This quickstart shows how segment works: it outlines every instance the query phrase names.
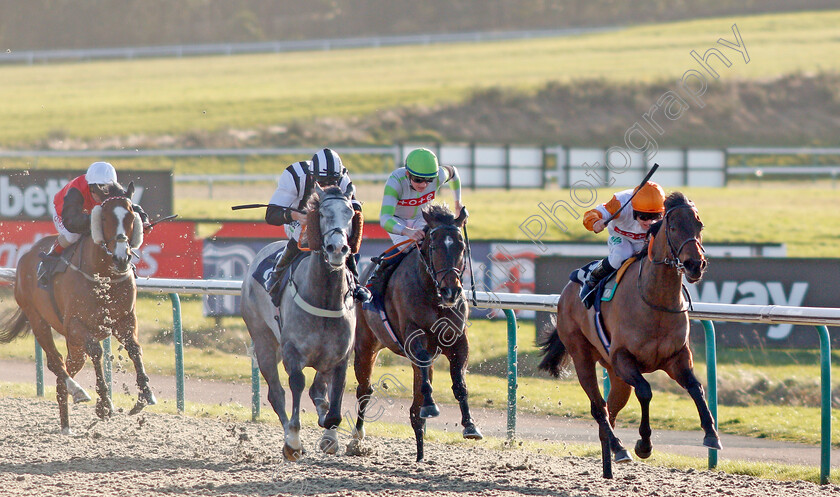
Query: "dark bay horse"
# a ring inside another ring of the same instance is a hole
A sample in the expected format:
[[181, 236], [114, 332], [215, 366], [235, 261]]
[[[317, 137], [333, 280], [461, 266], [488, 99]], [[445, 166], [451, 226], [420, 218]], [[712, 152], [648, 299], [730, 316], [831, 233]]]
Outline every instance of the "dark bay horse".
[[[73, 378], [84, 366], [86, 353], [91, 359], [95, 369], [97, 394], [96, 413], [102, 420], [112, 415], [113, 409], [104, 378], [102, 365], [103, 349], [100, 342], [111, 334], [123, 344], [135, 367], [139, 395], [131, 414], [135, 414], [145, 407], [157, 403], [150, 389], [142, 360], [142, 351], [138, 341], [135, 307], [137, 291], [131, 260], [131, 250], [142, 245], [143, 225], [130, 200], [134, 187], [130, 183], [126, 192], [120, 188], [91, 211], [91, 234], [83, 236], [69, 259], [69, 265], [65, 272], [54, 275], [49, 289], [39, 287], [37, 280], [38, 252], [48, 252], [56, 237], [52, 236], [40, 239], [18, 262], [14, 292], [19, 309], [0, 324], [0, 342], [7, 343], [31, 330], [45, 353], [48, 367], [56, 376], [56, 390], [62, 433], [70, 434], [67, 394], [72, 395], [74, 402], [90, 401], [90, 397]], [[66, 362], [56, 347], [51, 328], [65, 336], [67, 347]]]
[[[243, 281], [241, 311], [254, 345], [254, 352], [262, 375], [268, 385], [268, 398], [285, 430], [284, 458], [296, 462], [304, 453], [299, 435], [301, 395], [305, 386], [304, 367], [312, 367], [317, 372], [309, 392], [319, 417], [318, 425], [325, 429], [319, 447], [324, 452], [334, 454], [338, 447], [337, 429], [341, 420], [341, 407], [349, 359], [353, 346], [356, 317], [351, 290], [351, 276], [346, 267], [346, 259], [359, 250], [363, 226], [361, 212], [355, 212], [350, 201], [353, 195], [352, 185], [345, 193], [335, 186], [323, 190], [316, 184], [314, 193], [308, 202], [305, 236], [311, 253], [294, 269], [289, 283], [283, 291], [279, 308], [275, 307], [265, 287], [250, 275]], [[278, 370], [278, 360], [282, 361], [288, 375], [292, 398], [291, 419], [285, 409], [285, 393], [281, 385]], [[276, 252], [284, 242], [280, 241], [268, 245], [257, 254], [247, 274], [252, 275], [261, 262]]]
[[[721, 449], [719, 438], [700, 383], [694, 375], [692, 354], [689, 345], [689, 327], [688, 306], [681, 294], [683, 273], [691, 284], [700, 280], [707, 265], [701, 242], [703, 225], [693, 204], [682, 193], [674, 192], [666, 198], [664, 219], [651, 227], [646, 255], [629, 266], [611, 301], [601, 303], [606, 332], [609, 336], [609, 351], [600, 341], [594, 326], [594, 311], [585, 308], [578, 297], [580, 285], [570, 282], [566, 284], [558, 305], [556, 330], [541, 344], [544, 358], [538, 367], [558, 377], [562, 364], [571, 356], [580, 383], [590, 400], [592, 414], [598, 424], [602, 451], [603, 477], [612, 478], [610, 450], [614, 453], [616, 462], [630, 461], [631, 457], [613, 431], [617, 414], [626, 404], [633, 388], [641, 406], [640, 438], [634, 450], [639, 458], [648, 458], [652, 451], [649, 405], [652, 397], [651, 387], [642, 374], [662, 369], [690, 394], [695, 403], [704, 433], [703, 445], [713, 449]], [[609, 373], [611, 388], [606, 404], [599, 390], [596, 363], [600, 363]]]
[[355, 434], [356, 438], [364, 438], [365, 410], [372, 394], [371, 377], [377, 356], [383, 348], [410, 359], [414, 372], [414, 399], [409, 413], [417, 444], [417, 462], [423, 459], [423, 436], [425, 429], [425, 419], [438, 416], [439, 410], [432, 397], [432, 366], [435, 358], [441, 353], [448, 357], [454, 397], [458, 400], [462, 415], [463, 437], [470, 439], [482, 439], [481, 435], [470, 415], [467, 389], [464, 378], [468, 361], [469, 347], [465, 326], [468, 313], [468, 304], [463, 294], [461, 278], [465, 268], [465, 242], [461, 231], [467, 218], [467, 212], [464, 208], [457, 219], [446, 207], [435, 205], [422, 213], [426, 221], [425, 236], [419, 248], [406, 255], [391, 277], [384, 295], [385, 310], [395, 337], [389, 332], [378, 313], [358, 306], [354, 368], [358, 384], [357, 390], [358, 412]]

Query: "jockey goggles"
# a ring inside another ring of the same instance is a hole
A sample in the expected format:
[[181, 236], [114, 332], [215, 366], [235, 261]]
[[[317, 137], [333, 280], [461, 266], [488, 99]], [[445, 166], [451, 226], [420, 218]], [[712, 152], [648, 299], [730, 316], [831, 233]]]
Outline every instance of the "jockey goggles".
[[659, 221], [662, 217], [662, 213], [658, 212], [648, 213], [646, 212], [634, 211], [634, 218], [643, 221]]
[[409, 174], [409, 178], [411, 182], [418, 183], [428, 184], [432, 182], [436, 178], [432, 177], [424, 177], [416, 176], [412, 174]]

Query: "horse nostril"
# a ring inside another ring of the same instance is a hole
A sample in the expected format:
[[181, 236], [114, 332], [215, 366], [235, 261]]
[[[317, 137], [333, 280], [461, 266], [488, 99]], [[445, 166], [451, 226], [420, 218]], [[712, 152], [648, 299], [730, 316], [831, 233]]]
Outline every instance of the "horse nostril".
[[345, 245], [341, 247], [341, 253], [342, 255], [346, 255], [349, 251], [349, 246]]
[[327, 252], [330, 253], [334, 253], [335, 251], [335, 245], [331, 244], [328, 244], [326, 247]]

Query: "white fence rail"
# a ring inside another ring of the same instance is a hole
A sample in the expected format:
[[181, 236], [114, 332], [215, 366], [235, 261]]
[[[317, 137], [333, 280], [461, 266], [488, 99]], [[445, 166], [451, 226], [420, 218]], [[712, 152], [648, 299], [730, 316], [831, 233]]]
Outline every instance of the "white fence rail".
[[372, 48], [408, 45], [425, 45], [447, 43], [461, 43], [508, 40], [567, 36], [608, 31], [618, 29], [613, 27], [600, 27], [596, 28], [573, 28], [550, 30], [450, 33], [352, 38], [278, 41], [243, 43], [226, 43], [136, 47], [26, 51], [12, 50], [0, 55], [0, 63], [34, 64], [72, 60], [114, 59], [158, 58], [265, 53], [276, 53], [302, 51], [318, 51], [359, 48]]

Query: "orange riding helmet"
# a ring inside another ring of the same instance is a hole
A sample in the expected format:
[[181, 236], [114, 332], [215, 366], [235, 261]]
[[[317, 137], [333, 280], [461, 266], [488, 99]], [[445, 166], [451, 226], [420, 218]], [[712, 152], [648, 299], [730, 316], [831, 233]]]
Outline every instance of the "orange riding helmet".
[[640, 189], [637, 187], [634, 192], [638, 191], [631, 201], [633, 210], [646, 213], [660, 213], [664, 212], [664, 203], [665, 197], [664, 190], [656, 183], [648, 181]]

